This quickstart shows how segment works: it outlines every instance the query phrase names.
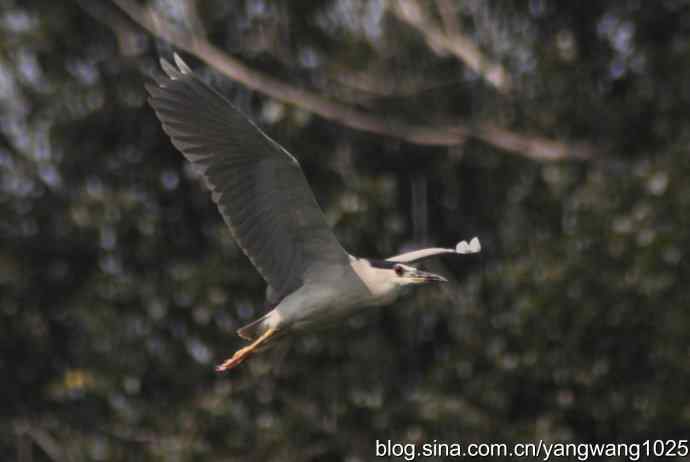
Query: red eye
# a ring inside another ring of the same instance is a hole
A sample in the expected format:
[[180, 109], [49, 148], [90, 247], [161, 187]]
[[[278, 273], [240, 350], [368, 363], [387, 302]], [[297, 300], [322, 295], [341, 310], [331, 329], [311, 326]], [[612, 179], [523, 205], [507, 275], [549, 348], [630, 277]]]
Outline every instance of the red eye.
[[397, 276], [402, 276], [404, 272], [404, 270], [402, 266], [396, 266], [395, 265], [394, 270]]

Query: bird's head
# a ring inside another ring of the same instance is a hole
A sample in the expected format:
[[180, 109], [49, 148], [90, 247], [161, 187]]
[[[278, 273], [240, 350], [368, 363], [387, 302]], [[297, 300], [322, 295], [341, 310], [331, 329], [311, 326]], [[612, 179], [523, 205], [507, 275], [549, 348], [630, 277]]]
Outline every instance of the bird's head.
[[391, 262], [392, 264], [389, 270], [388, 278], [395, 284], [401, 286], [424, 284], [435, 282], [447, 282], [447, 279], [439, 275], [429, 272], [423, 271], [408, 265], [396, 262]]
[[402, 287], [416, 285], [425, 284], [433, 282], [448, 282], [445, 278], [439, 275], [432, 273], [423, 271], [411, 266], [399, 262], [384, 260], [354, 259], [353, 264], [353, 268], [365, 284], [373, 294], [380, 295], [392, 293], [397, 293]]

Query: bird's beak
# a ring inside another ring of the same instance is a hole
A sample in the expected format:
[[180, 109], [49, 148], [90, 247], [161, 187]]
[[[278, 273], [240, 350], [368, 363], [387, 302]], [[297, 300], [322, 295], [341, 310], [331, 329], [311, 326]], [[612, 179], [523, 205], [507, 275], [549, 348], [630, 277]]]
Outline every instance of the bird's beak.
[[409, 276], [417, 283], [445, 282], [449, 282], [447, 279], [439, 275], [433, 273], [417, 270]]

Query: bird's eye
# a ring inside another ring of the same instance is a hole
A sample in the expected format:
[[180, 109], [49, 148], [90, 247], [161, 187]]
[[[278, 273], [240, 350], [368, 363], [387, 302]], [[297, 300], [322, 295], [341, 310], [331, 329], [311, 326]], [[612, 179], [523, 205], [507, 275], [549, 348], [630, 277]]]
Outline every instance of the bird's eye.
[[396, 266], [395, 265], [394, 270], [397, 276], [402, 276], [404, 272], [404, 270], [402, 266]]

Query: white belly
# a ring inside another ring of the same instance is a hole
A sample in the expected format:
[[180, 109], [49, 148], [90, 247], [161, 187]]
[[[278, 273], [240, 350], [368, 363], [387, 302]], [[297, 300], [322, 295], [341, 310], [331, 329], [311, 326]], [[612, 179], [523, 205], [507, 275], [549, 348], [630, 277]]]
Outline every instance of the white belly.
[[397, 297], [399, 291], [392, 291], [386, 294], [376, 295], [363, 291], [357, 291], [353, 293], [336, 293], [328, 289], [306, 290], [300, 289], [284, 299], [276, 309], [280, 313], [283, 327], [295, 330], [307, 330], [329, 326], [357, 313], [366, 308], [391, 304]]

